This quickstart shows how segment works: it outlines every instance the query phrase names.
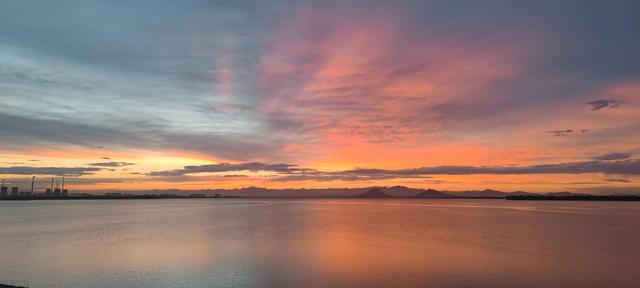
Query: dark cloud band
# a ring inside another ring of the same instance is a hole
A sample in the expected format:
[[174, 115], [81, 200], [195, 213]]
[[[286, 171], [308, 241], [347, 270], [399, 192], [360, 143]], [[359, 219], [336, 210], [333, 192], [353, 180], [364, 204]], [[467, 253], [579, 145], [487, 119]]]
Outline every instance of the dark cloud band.
[[19, 175], [42, 175], [65, 176], [80, 176], [93, 174], [95, 172], [102, 170], [101, 168], [91, 167], [37, 167], [18, 166], [14, 167], [6, 167], [0, 168], [0, 174]]
[[182, 169], [162, 171], [152, 172], [148, 175], [153, 176], [180, 176], [189, 174], [202, 173], [233, 172], [236, 171], [265, 171], [286, 174], [296, 172], [309, 171], [309, 169], [296, 168], [297, 165], [284, 163], [274, 164], [268, 164], [256, 162], [250, 162], [248, 163], [244, 163], [234, 164], [226, 163], [192, 166], [186, 166]]
[[[308, 180], [321, 181], [354, 181], [409, 178], [427, 178], [433, 175], [473, 175], [480, 174], [503, 175], [546, 174], [583, 174], [594, 173], [628, 175], [640, 175], [640, 159], [625, 159], [627, 160], [608, 161], [600, 160], [565, 163], [523, 166], [439, 166], [392, 170], [388, 169], [356, 169], [331, 172], [300, 168], [292, 164], [268, 164], [255, 162], [249, 163], [231, 164], [227, 163], [195, 166], [186, 166], [182, 169], [152, 172], [150, 176], [170, 177], [183, 176], [198, 173], [213, 173], [238, 171], [271, 172], [281, 175], [272, 179], [272, 181], [304, 181]], [[622, 155], [613, 155], [619, 157]], [[609, 158], [616, 158], [611, 156]]]
[[622, 103], [622, 101], [620, 100], [606, 99], [600, 99], [585, 103], [590, 106], [591, 106], [590, 110], [595, 111], [605, 108], [615, 108], [619, 107]]

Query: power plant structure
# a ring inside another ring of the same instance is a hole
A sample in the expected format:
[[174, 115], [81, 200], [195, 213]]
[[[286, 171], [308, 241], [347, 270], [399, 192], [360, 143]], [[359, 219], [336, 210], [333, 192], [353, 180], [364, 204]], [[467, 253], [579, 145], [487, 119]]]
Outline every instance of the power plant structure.
[[20, 199], [25, 197], [32, 198], [40, 196], [41, 197], [63, 197], [68, 196], [68, 191], [65, 187], [65, 178], [63, 175], [61, 182], [61, 184], [52, 176], [50, 185], [41, 194], [37, 193], [35, 185], [36, 177], [32, 176], [31, 180], [30, 187], [24, 187], [28, 185], [22, 185], [23, 188], [20, 188], [16, 185], [6, 185], [5, 179], [2, 179], [0, 186], [0, 198], [7, 198], [11, 199], [18, 198]]
[[5, 181], [6, 180], [2, 179], [2, 183], [0, 187], [0, 197], [6, 197], [8, 194], [8, 187], [5, 186]]
[[[2, 181], [0, 187], [0, 197], [18, 197], [19, 195], [19, 188], [17, 187], [9, 187], [5, 185], [5, 179], [2, 179]], [[9, 188], [11, 188], [10, 191], [10, 195], [9, 192]]]

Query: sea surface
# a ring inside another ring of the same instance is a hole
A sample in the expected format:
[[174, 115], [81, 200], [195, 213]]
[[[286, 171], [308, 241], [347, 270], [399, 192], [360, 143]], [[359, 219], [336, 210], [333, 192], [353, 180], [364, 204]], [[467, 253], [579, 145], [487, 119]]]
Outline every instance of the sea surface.
[[169, 200], [72, 200], [50, 201], [0, 201], [0, 283], [39, 287], [406, 287], [640, 287], [640, 202], [624, 202], [468, 200], [253, 199]]

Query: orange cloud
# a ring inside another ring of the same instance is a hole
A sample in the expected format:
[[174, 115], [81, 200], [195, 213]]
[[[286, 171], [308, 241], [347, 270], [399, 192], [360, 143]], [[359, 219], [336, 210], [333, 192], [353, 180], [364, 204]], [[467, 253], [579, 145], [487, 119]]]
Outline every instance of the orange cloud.
[[[432, 145], [441, 145], [444, 141], [442, 133], [444, 123], [439, 119], [447, 112], [444, 106], [451, 102], [468, 103], [496, 102], [505, 96], [496, 90], [495, 84], [518, 76], [533, 55], [530, 35], [516, 35], [498, 32], [494, 37], [473, 43], [464, 37], [412, 35], [393, 12], [377, 14], [373, 18], [366, 12], [347, 16], [318, 9], [300, 11], [282, 22], [267, 43], [268, 51], [261, 62], [261, 111], [279, 123], [287, 123], [286, 129], [290, 129], [296, 135], [288, 145], [287, 151], [313, 157], [329, 157], [349, 162], [372, 163], [371, 155], [387, 158], [386, 165], [403, 165], [402, 158], [412, 158], [412, 162], [434, 161], [419, 155], [430, 154]], [[302, 145], [308, 149], [291, 149]], [[461, 142], [458, 146], [468, 146]]]

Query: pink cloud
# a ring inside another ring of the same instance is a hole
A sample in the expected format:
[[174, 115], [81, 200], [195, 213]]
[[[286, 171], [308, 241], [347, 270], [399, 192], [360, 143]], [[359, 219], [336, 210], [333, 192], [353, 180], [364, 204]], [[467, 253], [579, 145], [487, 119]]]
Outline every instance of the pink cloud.
[[262, 112], [281, 123], [290, 123], [297, 133], [304, 133], [306, 138], [335, 142], [350, 142], [357, 138], [369, 142], [385, 143], [398, 141], [415, 142], [440, 131], [443, 125], [440, 120], [447, 111], [446, 105], [455, 101], [460, 106], [498, 102], [508, 95], [502, 94], [497, 87], [499, 83], [513, 79], [526, 67], [534, 53], [530, 35], [496, 32], [492, 36], [478, 39], [465, 35], [443, 36], [439, 35], [413, 34], [394, 13], [365, 12], [349, 15], [318, 9], [300, 11], [281, 23], [267, 43], [268, 52], [262, 57], [260, 78], [261, 104]]

